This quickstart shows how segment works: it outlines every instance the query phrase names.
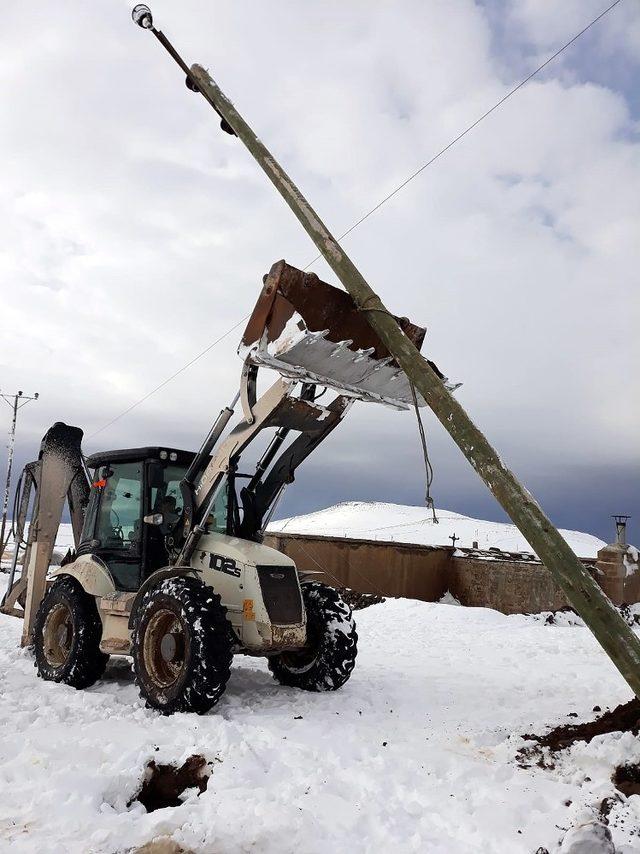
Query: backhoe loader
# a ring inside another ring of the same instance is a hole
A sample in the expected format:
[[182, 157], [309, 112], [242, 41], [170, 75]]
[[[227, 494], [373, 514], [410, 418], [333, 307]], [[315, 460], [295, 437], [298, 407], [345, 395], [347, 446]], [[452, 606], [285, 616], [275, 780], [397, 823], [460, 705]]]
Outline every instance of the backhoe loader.
[[[82, 689], [99, 680], [111, 655], [131, 655], [136, 680], [145, 703], [163, 713], [208, 711], [224, 693], [234, 653], [265, 656], [274, 678], [282, 684], [311, 691], [337, 690], [347, 681], [355, 665], [357, 636], [351, 610], [335, 590], [316, 581], [313, 573], [299, 573], [292, 559], [262, 544], [263, 531], [299, 464], [341, 423], [355, 398], [406, 410], [412, 403], [412, 390], [407, 379], [349, 295], [280, 260], [268, 273], [238, 350], [243, 360], [239, 390], [230, 406], [223, 408], [197, 454], [164, 446], [105, 451], [83, 458], [80, 429], [56, 423], [43, 438], [39, 459], [26, 467], [15, 507], [16, 541], [8, 591], [1, 610], [24, 618], [23, 645], [33, 644], [38, 675]], [[50, 575], [49, 566], [66, 499], [76, 545]], [[269, 442], [251, 471], [242, 471], [241, 461], [248, 446], [262, 436]], [[258, 398], [257, 375], [262, 366], [281, 376]], [[426, 331], [398, 317], [405, 335], [420, 348]], [[226, 431], [237, 404], [242, 408], [236, 424]], [[17, 578], [20, 543], [23, 543], [23, 573]], [[337, 392], [328, 403], [323, 394]]]

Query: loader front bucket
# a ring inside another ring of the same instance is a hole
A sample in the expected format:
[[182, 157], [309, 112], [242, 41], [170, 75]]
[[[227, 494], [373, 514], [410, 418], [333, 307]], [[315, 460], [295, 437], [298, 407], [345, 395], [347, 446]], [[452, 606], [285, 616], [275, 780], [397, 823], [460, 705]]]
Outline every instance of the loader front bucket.
[[[271, 268], [243, 335], [238, 353], [251, 365], [271, 367], [285, 377], [329, 387], [345, 395], [371, 402], [377, 402], [399, 409], [405, 409], [414, 402], [409, 380], [369, 324], [349, 294], [322, 281], [314, 273], [305, 273], [280, 260]], [[427, 330], [413, 324], [406, 318], [395, 317], [401, 329], [419, 350]], [[434, 364], [429, 363], [446, 384], [446, 379]], [[418, 405], [425, 405], [422, 398], [418, 396]]]

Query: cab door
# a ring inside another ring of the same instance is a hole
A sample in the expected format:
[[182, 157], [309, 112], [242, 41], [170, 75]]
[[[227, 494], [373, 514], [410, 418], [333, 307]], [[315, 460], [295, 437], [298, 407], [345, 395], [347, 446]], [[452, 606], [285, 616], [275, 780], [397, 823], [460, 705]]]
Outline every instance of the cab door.
[[128, 591], [137, 590], [140, 585], [141, 572], [143, 523], [142, 519], [143, 461], [111, 463], [97, 470], [95, 486], [100, 494], [94, 531], [95, 546], [92, 551], [107, 564], [118, 589]]
[[[188, 464], [169, 459], [160, 459], [148, 460], [146, 464], [146, 496], [144, 515], [161, 519], [159, 524], [145, 524], [143, 532], [143, 580], [158, 569], [168, 566], [171, 560], [167, 546], [167, 537], [170, 543], [176, 534], [176, 527], [182, 519], [183, 505], [180, 484], [185, 475]], [[171, 452], [175, 457], [177, 452]]]

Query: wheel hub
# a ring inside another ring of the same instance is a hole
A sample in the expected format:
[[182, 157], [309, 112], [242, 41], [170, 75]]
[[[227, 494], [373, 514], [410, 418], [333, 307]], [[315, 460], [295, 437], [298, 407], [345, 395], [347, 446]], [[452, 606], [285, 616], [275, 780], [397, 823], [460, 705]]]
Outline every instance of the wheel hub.
[[164, 635], [160, 643], [160, 652], [165, 662], [173, 662], [177, 659], [182, 658], [179, 654], [179, 646], [181, 638], [175, 634], [169, 633]]
[[143, 642], [143, 654], [145, 669], [156, 685], [162, 688], [168, 688], [178, 680], [183, 670], [185, 662], [185, 646], [186, 638], [184, 626], [176, 614], [168, 609], [164, 609], [156, 612], [150, 619], [145, 630]]
[[73, 618], [69, 607], [63, 603], [57, 603], [49, 612], [46, 618], [43, 629], [43, 651], [48, 664], [54, 667], [59, 667], [65, 664], [70, 653], [74, 635]]

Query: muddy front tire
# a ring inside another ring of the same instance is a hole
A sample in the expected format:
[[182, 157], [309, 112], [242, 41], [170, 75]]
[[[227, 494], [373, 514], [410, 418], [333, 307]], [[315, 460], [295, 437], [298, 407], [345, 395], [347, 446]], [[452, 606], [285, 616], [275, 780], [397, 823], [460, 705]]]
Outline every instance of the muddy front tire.
[[351, 609], [334, 589], [322, 584], [314, 582], [302, 586], [303, 597], [307, 616], [308, 645], [304, 650], [279, 654], [268, 659], [268, 665], [275, 679], [281, 684], [309, 691], [320, 692], [337, 690], [348, 680], [355, 665], [357, 650], [357, 635]]
[[65, 683], [77, 689], [87, 688], [93, 684], [103, 675], [109, 656], [99, 650], [102, 631], [102, 626], [94, 598], [85, 592], [76, 580], [67, 576], [56, 580], [43, 599], [37, 612], [34, 627], [34, 650], [38, 674], [42, 679]]
[[148, 706], [168, 715], [177, 712], [194, 712], [203, 715], [216, 704], [224, 692], [229, 677], [233, 653], [233, 634], [219, 596], [195, 578], [173, 577], [162, 581], [146, 592], [135, 614], [132, 641], [133, 662], [135, 677], [142, 697]]

